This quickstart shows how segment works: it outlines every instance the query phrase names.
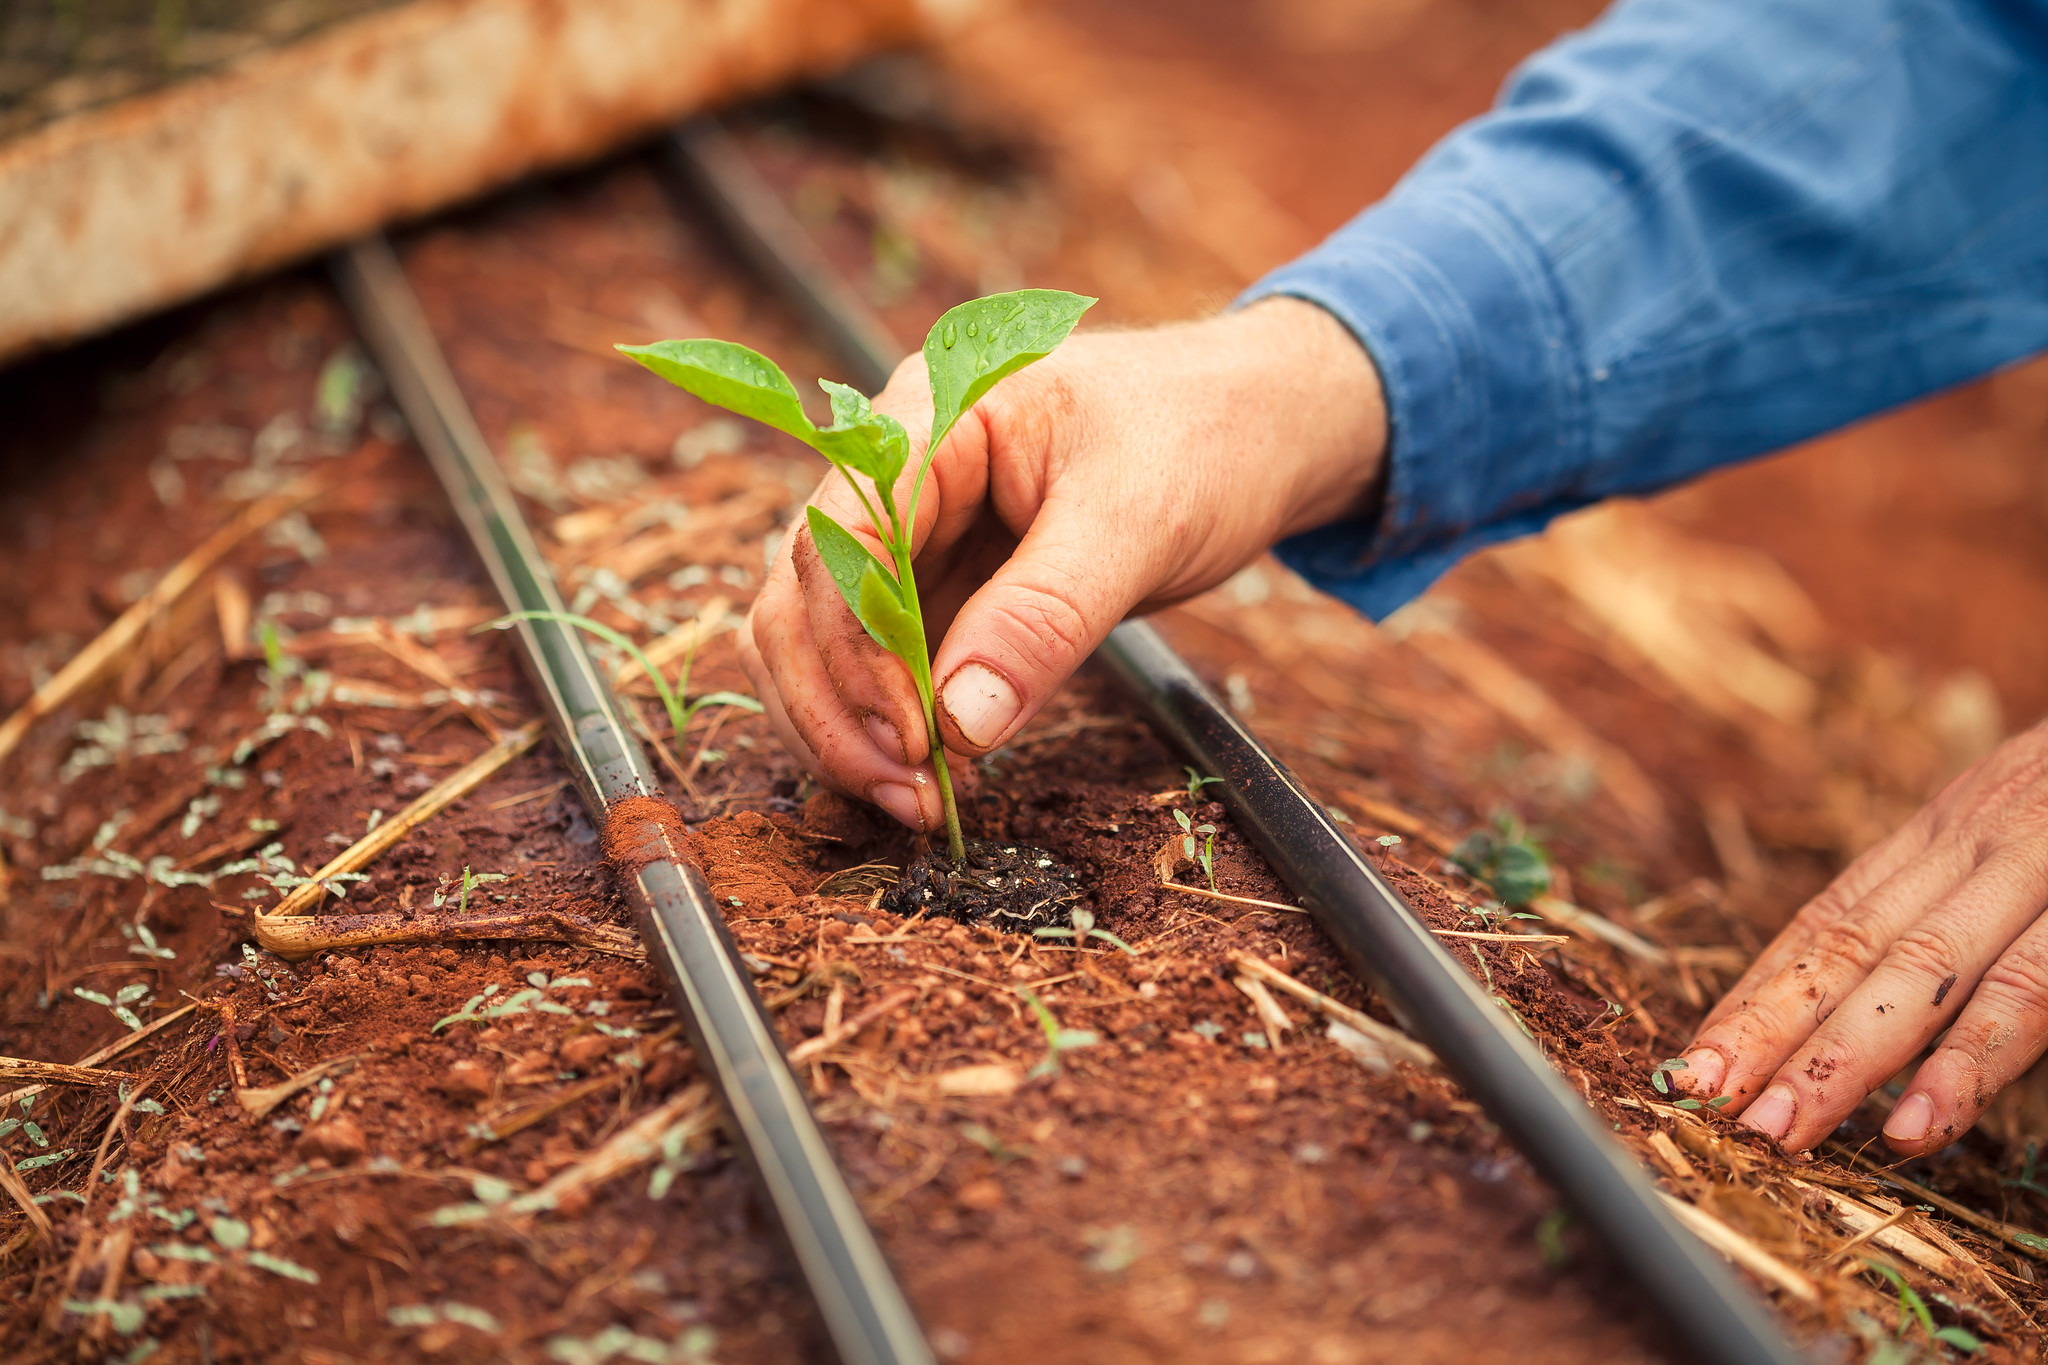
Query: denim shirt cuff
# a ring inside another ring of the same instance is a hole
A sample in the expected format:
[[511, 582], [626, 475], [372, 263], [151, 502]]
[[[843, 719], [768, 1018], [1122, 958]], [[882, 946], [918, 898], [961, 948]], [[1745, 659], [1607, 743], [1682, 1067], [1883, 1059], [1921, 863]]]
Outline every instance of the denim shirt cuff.
[[1409, 187], [1357, 217], [1311, 253], [1272, 272], [1240, 296], [1240, 305], [1275, 295], [1295, 296], [1323, 307], [1346, 325], [1371, 355], [1383, 384], [1389, 424], [1384, 503], [1375, 522], [1357, 519], [1309, 530], [1282, 543], [1276, 552], [1289, 567], [1378, 620], [1396, 609], [1479, 545], [1532, 531], [1583, 499], [1556, 500], [1586, 461], [1589, 423], [1580, 346], [1546, 259], [1517, 223], [1497, 205], [1468, 189]]

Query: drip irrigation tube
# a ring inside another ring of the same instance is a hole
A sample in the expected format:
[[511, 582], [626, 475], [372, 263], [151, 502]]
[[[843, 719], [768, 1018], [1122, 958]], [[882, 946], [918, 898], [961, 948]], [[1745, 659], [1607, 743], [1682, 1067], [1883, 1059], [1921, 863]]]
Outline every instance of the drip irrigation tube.
[[[733, 1130], [761, 1179], [843, 1365], [933, 1365], [934, 1358], [784, 1058], [774, 1029], [708, 887], [675, 836], [682, 828], [576, 630], [563, 622], [529, 620], [517, 624], [524, 665], [544, 698], [553, 733], [587, 807], [604, 833], [607, 855], [627, 886], [650, 957], [667, 979], [669, 993], [727, 1106]], [[481, 436], [395, 255], [380, 235], [338, 252], [331, 263], [338, 288], [507, 607], [514, 611], [563, 611], [560, 596], [495, 459]]]
[[[1770, 1315], [1721, 1260], [1673, 1218], [1639, 1165], [1604, 1130], [1598, 1118], [1451, 955], [1283, 764], [1236, 718], [1146, 621], [1119, 624], [1097, 654], [1154, 724], [1203, 772], [1222, 778], [1223, 803], [1364, 980], [1381, 994], [1608, 1248], [1673, 1328], [1676, 1346], [1704, 1365], [1799, 1365], [1801, 1360]], [[751, 259], [769, 261], [768, 274], [808, 316], [833, 315], [824, 335], [838, 344], [860, 387], [877, 392], [903, 353], [878, 317], [827, 269], [792, 213], [768, 192], [723, 131], [701, 119], [672, 133], [669, 152]]]

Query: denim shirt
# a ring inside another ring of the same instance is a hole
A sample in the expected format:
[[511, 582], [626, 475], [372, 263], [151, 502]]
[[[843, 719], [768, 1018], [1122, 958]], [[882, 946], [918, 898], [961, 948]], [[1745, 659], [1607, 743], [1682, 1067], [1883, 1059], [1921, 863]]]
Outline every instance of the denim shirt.
[[1609, 495], [1646, 493], [1716, 466], [1763, 454], [1986, 371], [2048, 345], [2048, 2], [2022, 0], [1623, 0], [1591, 28], [1561, 40], [1520, 66], [1491, 112], [1450, 134], [1386, 198], [1243, 296], [1296, 295], [1332, 311], [1368, 349], [1382, 378], [1391, 426], [1384, 502], [1376, 518], [1325, 526], [1283, 542], [1278, 553], [1294, 570], [1376, 618], [1395, 610], [1476, 547], [1538, 530], [1552, 518]]

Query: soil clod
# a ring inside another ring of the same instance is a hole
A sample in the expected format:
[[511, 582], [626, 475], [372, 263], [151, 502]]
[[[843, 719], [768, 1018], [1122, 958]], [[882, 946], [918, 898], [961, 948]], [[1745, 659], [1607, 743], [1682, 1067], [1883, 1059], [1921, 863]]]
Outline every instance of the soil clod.
[[893, 913], [909, 915], [926, 911], [973, 924], [993, 922], [1011, 930], [1063, 925], [1081, 897], [1076, 873], [1044, 850], [1023, 845], [969, 839], [964, 860], [956, 863], [941, 851], [931, 852], [910, 864], [882, 904]]
[[657, 797], [636, 796], [614, 801], [607, 810], [603, 832], [605, 858], [619, 877], [629, 879], [650, 864], [683, 854], [688, 847], [685, 827], [679, 814], [669, 802]]

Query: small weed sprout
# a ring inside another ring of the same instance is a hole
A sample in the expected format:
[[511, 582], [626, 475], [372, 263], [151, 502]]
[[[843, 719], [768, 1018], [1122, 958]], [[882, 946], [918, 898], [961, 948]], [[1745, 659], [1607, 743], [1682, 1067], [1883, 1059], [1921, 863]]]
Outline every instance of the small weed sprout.
[[454, 1023], [482, 1023], [516, 1015], [538, 1013], [573, 1015], [575, 1011], [571, 1007], [546, 998], [546, 992], [591, 984], [586, 977], [560, 977], [549, 980], [539, 971], [528, 976], [528, 986], [500, 999], [494, 999], [502, 987], [494, 983], [469, 999], [460, 1010], [437, 1021], [431, 1028], [436, 1033]]
[[[1062, 343], [1094, 299], [1065, 292], [1033, 289], [988, 296], [952, 308], [933, 325], [923, 348], [933, 401], [930, 441], [908, 489], [907, 507], [898, 505], [898, 482], [909, 460], [909, 436], [895, 419], [873, 411], [869, 399], [846, 385], [820, 380], [832, 406], [833, 424], [822, 429], [810, 421], [788, 377], [765, 356], [734, 343], [712, 340], [674, 340], [617, 349], [663, 378], [707, 401], [780, 430], [817, 450], [844, 476], [860, 502], [872, 533], [893, 561], [893, 572], [852, 532], [812, 505], [807, 512], [808, 527], [819, 554], [851, 611], [876, 642], [906, 665], [919, 698], [931, 744], [951, 858], [957, 863], [966, 856], [950, 776], [939, 746], [930, 650], [912, 561], [919, 499], [934, 456], [955, 423], [1003, 378], [1042, 358]], [[854, 477], [866, 477], [874, 497]]]
[[1018, 991], [1034, 1012], [1047, 1041], [1048, 1055], [1029, 1070], [1026, 1075], [1033, 1079], [1057, 1074], [1061, 1067], [1061, 1059], [1065, 1052], [1096, 1045], [1102, 1040], [1096, 1031], [1071, 1029], [1061, 1026], [1051, 1011], [1030, 988], [1019, 987]]
[[982, 1148], [1000, 1165], [1031, 1157], [1029, 1149], [1008, 1147], [988, 1126], [977, 1123], [966, 1123], [960, 1127], [960, 1134]]
[[1982, 1342], [1974, 1334], [1959, 1326], [1936, 1327], [1930, 1310], [1925, 1300], [1894, 1267], [1866, 1258], [1862, 1264], [1889, 1282], [1896, 1291], [1900, 1317], [1892, 1335], [1901, 1336], [1916, 1322], [1931, 1340], [1971, 1355], [1982, 1348]]
[[[1176, 807], [1173, 814], [1183, 833], [1182, 845], [1184, 856], [1202, 866], [1212, 891], [1218, 891], [1214, 871], [1214, 844], [1218, 830], [1213, 824], [1205, 823], [1196, 825], [1186, 812]], [[1197, 836], [1206, 836], [1206, 843], [1198, 846]]]
[[1563, 1270], [1569, 1266], [1571, 1259], [1570, 1249], [1563, 1236], [1572, 1221], [1569, 1210], [1561, 1207], [1546, 1212], [1538, 1221], [1535, 1231], [1535, 1239], [1539, 1253], [1547, 1266], [1553, 1270]]
[[1184, 770], [1188, 775], [1187, 791], [1191, 800], [1200, 800], [1202, 787], [1212, 784], [1219, 784], [1224, 780], [1219, 777], [1201, 775], [1198, 770], [1187, 765]]
[[149, 986], [142, 983], [134, 983], [120, 988], [113, 997], [81, 987], [74, 987], [72, 993], [77, 997], [110, 1010], [118, 1020], [132, 1031], [140, 1032], [144, 1025], [132, 1007], [138, 1004], [149, 1004], [152, 992]]
[[489, 621], [476, 630], [509, 629], [523, 621], [550, 621], [581, 629], [627, 654], [652, 681], [670, 721], [674, 736], [680, 740], [694, 716], [709, 706], [729, 706], [755, 713], [763, 711], [762, 703], [752, 697], [728, 691], [716, 691], [689, 701], [685, 700], [694, 660], [695, 640], [686, 654], [673, 689], [647, 655], [626, 635], [589, 617], [568, 612], [520, 611]]
[[1520, 821], [1509, 811], [1496, 812], [1492, 827], [1479, 829], [1460, 842], [1450, 855], [1450, 862], [1458, 870], [1490, 886], [1505, 906], [1519, 908], [1548, 892], [1552, 884], [1551, 862], [1546, 850], [1528, 835]]
[[127, 953], [172, 961], [177, 955], [174, 950], [161, 946], [148, 926], [142, 922], [133, 925], [123, 924], [120, 928], [121, 935], [128, 941]]
[[1666, 1073], [1689, 1069], [1689, 1062], [1682, 1057], [1667, 1058], [1658, 1063], [1651, 1073], [1651, 1082], [1654, 1089], [1661, 1095], [1668, 1095], [1672, 1092]]
[[1070, 915], [1070, 927], [1043, 927], [1033, 931], [1035, 938], [1070, 938], [1082, 946], [1089, 937], [1101, 939], [1127, 954], [1137, 956], [1136, 951], [1120, 937], [1096, 927], [1093, 912], [1078, 906]]

